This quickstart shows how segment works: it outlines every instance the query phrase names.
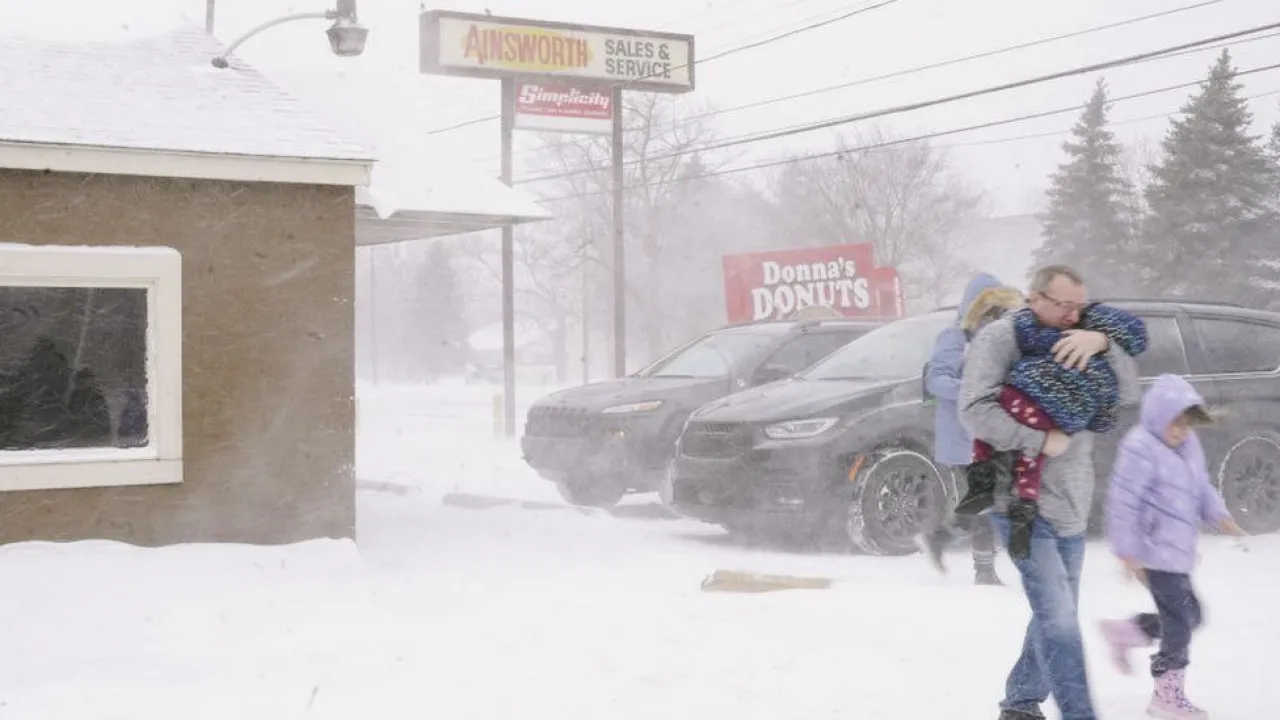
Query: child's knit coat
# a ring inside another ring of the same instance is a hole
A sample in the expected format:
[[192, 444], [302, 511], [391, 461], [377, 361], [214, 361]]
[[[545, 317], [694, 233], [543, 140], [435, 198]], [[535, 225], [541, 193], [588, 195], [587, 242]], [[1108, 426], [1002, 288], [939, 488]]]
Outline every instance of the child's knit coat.
[[[1027, 396], [1052, 419], [1057, 428], [1070, 435], [1085, 429], [1098, 434], [1111, 430], [1116, 424], [1120, 399], [1119, 381], [1102, 354], [1092, 357], [1083, 371], [1064, 366], [1054, 359], [1052, 348], [1067, 331], [1040, 325], [1030, 309], [1022, 309], [1014, 315], [1015, 334], [1022, 356], [1010, 372], [1007, 383]], [[1130, 356], [1135, 356], [1145, 351], [1148, 341], [1147, 331], [1141, 319], [1128, 312], [1100, 304], [1093, 304], [1083, 309], [1078, 329], [1102, 332]]]

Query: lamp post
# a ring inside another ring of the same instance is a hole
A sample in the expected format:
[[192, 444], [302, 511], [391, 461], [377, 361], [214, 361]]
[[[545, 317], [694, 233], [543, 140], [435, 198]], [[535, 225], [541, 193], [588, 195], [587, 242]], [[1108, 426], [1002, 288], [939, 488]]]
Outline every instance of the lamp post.
[[340, 57], [352, 57], [362, 55], [369, 31], [359, 23], [356, 11], [356, 0], [337, 0], [335, 9], [321, 12], [293, 13], [270, 20], [252, 28], [230, 43], [222, 54], [212, 59], [213, 67], [226, 68], [230, 65], [229, 58], [236, 49], [246, 41], [265, 30], [278, 25], [294, 21], [308, 19], [326, 19], [335, 21], [326, 31], [333, 53]]

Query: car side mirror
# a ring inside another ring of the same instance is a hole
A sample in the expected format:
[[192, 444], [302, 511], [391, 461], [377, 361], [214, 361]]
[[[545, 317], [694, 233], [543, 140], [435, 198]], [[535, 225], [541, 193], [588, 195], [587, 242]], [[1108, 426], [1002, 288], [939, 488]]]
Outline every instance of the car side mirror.
[[784, 379], [794, 374], [789, 367], [781, 365], [764, 365], [756, 370], [752, 377], [752, 385], [761, 385]]

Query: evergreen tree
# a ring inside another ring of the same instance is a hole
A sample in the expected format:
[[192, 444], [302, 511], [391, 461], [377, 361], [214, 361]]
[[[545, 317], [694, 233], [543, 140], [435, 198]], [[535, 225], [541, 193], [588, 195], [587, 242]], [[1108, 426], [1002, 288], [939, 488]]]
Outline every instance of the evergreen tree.
[[1142, 253], [1153, 290], [1175, 296], [1231, 300], [1254, 304], [1265, 301], [1266, 287], [1280, 278], [1280, 266], [1266, 261], [1278, 258], [1275, 246], [1276, 211], [1273, 205], [1274, 183], [1272, 164], [1259, 137], [1250, 134], [1252, 119], [1228, 51], [1224, 50], [1199, 90], [1181, 109], [1182, 117], [1174, 120], [1162, 144], [1163, 160], [1152, 169], [1152, 181], [1144, 192], [1150, 211], [1145, 228]]
[[1048, 211], [1042, 215], [1044, 243], [1034, 253], [1035, 268], [1052, 263], [1068, 264], [1080, 271], [1098, 295], [1122, 294], [1134, 284], [1129, 269], [1132, 251], [1132, 203], [1135, 191], [1120, 167], [1122, 150], [1113, 133], [1107, 129], [1107, 91], [1104, 79], [1099, 79], [1084, 111], [1062, 147], [1068, 158], [1051, 177]]
[[1280, 121], [1276, 121], [1278, 122], [1273, 126], [1267, 148], [1267, 152], [1270, 159], [1273, 176], [1273, 200], [1277, 209], [1280, 209]]

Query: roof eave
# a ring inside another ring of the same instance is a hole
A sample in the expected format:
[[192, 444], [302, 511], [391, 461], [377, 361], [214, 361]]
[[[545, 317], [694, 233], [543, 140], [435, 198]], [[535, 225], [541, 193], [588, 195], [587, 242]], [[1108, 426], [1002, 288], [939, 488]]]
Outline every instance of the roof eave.
[[350, 186], [360, 186], [369, 184], [373, 159], [359, 158], [307, 158], [207, 153], [65, 144], [0, 141], [0, 168], [47, 171], [231, 181]]

